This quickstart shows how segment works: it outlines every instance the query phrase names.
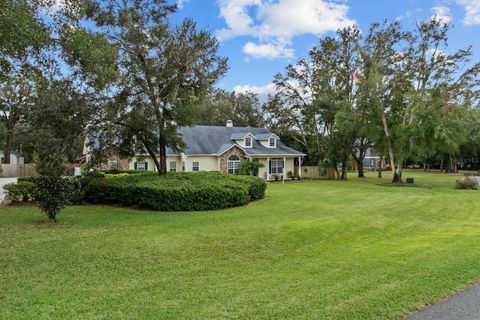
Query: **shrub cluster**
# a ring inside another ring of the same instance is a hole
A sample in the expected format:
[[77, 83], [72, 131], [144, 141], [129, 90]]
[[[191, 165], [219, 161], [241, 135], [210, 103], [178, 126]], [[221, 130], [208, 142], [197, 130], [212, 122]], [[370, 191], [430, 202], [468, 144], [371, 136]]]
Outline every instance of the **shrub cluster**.
[[3, 187], [6, 192], [6, 199], [11, 201], [14, 203], [22, 202], [26, 202], [34, 199], [36, 186], [35, 183], [28, 181], [20, 181], [17, 183], [9, 183]]
[[475, 179], [468, 176], [467, 176], [461, 180], [457, 180], [456, 183], [456, 189], [479, 189], [479, 184]]
[[139, 174], [102, 179], [93, 179], [86, 188], [86, 200], [93, 203], [116, 204], [121, 204], [129, 206], [138, 206], [155, 210], [170, 211], [190, 211], [213, 210], [244, 205], [250, 201], [261, 199], [265, 195], [266, 184], [261, 178], [229, 175], [217, 173], [173, 173], [162, 176], [155, 174]]
[[[44, 184], [49, 185], [49, 181], [41, 181], [41, 177], [19, 177], [17, 183], [12, 183], [5, 186], [6, 196], [7, 199], [15, 203], [33, 201], [39, 197], [39, 193], [45, 188], [39, 187]], [[61, 191], [62, 196], [68, 204], [80, 204], [84, 202], [86, 185], [94, 178], [87, 176], [85, 177], [66, 177], [62, 178]]]

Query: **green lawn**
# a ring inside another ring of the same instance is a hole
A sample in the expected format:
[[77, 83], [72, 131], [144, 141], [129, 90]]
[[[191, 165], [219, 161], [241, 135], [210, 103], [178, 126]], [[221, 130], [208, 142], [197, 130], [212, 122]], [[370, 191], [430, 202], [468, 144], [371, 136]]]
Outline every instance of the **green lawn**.
[[413, 176], [421, 183], [430, 184], [432, 188], [398, 188], [377, 186], [378, 180], [371, 173], [367, 179], [344, 182], [311, 181], [269, 185], [266, 199], [241, 208], [199, 213], [166, 213], [97, 206], [70, 207], [61, 213], [59, 225], [38, 222], [43, 218], [35, 207], [0, 207], [0, 319], [247, 319], [387, 319], [398, 318], [426, 304], [434, 302], [480, 278], [480, 192], [453, 189], [456, 176], [433, 174], [424, 175], [421, 171], [404, 175]]

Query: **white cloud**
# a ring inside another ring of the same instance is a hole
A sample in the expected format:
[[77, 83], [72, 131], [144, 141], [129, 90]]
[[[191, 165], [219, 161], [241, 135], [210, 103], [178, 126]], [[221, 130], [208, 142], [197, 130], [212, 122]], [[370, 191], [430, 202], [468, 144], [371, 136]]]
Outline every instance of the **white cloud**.
[[184, 5], [188, 2], [190, 1], [188, 0], [177, 0], [177, 5], [178, 9], [181, 9], [179, 10], [183, 9]]
[[248, 55], [254, 58], [266, 58], [270, 59], [277, 58], [288, 58], [293, 57], [294, 50], [285, 46], [285, 45], [269, 43], [263, 44], [256, 44], [251, 42], [247, 42], [243, 48], [243, 52]]
[[[252, 42], [249, 47], [254, 53], [267, 50], [271, 51], [275, 49], [284, 54], [278, 54], [277, 57], [292, 57], [293, 49], [287, 47], [295, 36], [306, 34], [318, 35], [354, 24], [354, 20], [348, 18], [348, 12], [349, 8], [346, 4], [323, 0], [275, 0], [220, 0], [220, 14], [224, 19], [228, 27], [218, 31], [217, 35], [220, 40], [227, 40], [239, 36], [250, 36], [258, 39], [260, 43], [254, 46]], [[265, 57], [273, 57], [271, 54]]]
[[235, 93], [245, 93], [250, 92], [255, 94], [258, 95], [259, 100], [260, 104], [266, 102], [269, 94], [273, 94], [272, 95], [276, 93], [276, 89], [275, 84], [271, 83], [268, 84], [263, 86], [261, 86], [239, 85], [235, 86], [233, 90]]
[[464, 7], [465, 11], [465, 16], [463, 20], [464, 24], [469, 25], [473, 25], [480, 24], [480, 0], [457, 0], [458, 4]]
[[452, 20], [451, 12], [450, 8], [443, 6], [435, 6], [437, 7], [433, 7], [432, 10], [434, 14], [431, 18], [435, 18], [440, 21], [444, 23], [449, 24]]

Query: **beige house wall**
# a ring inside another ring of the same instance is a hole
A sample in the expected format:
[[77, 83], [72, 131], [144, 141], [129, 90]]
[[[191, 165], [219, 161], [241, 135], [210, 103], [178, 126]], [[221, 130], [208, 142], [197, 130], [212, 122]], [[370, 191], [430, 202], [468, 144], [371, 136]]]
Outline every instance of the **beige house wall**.
[[[221, 163], [221, 158], [216, 156], [188, 156], [183, 158], [185, 162], [185, 172], [193, 172], [193, 162], [198, 161], [199, 163], [199, 171], [221, 171], [222, 164]], [[268, 161], [266, 156], [261, 158], [252, 158], [263, 164], [263, 167], [259, 168], [258, 176], [266, 179], [268, 171]], [[182, 172], [182, 156], [169, 156], [167, 159], [167, 170], [170, 171], [170, 161], [176, 161], [176, 172]], [[295, 174], [294, 159], [296, 157], [285, 157], [285, 176], [290, 171]], [[148, 170], [152, 171], [156, 170], [155, 165], [151, 157], [146, 157], [141, 161], [148, 162]], [[134, 171], [134, 164], [137, 160], [137, 157], [133, 157], [129, 163], [129, 169]], [[283, 159], [283, 157], [271, 157], [268, 159]], [[238, 150], [232, 149], [232, 153], [237, 153]]]
[[255, 160], [258, 160], [262, 165], [263, 163], [263, 167], [259, 168], [258, 172], [258, 176], [265, 179], [268, 171], [268, 165], [267, 158], [255, 158]]
[[199, 161], [199, 171], [219, 171], [219, 166], [218, 157], [214, 156], [189, 156], [191, 157], [186, 157], [185, 166], [185, 172], [192, 172], [193, 170], [193, 162]]
[[[167, 171], [170, 171], [170, 161], [175, 161], [176, 163], [176, 168], [177, 172], [181, 172], [181, 165], [180, 156], [168, 156], [167, 159]], [[152, 158], [150, 156], [142, 158], [142, 162], [147, 162], [148, 164], [148, 171], [156, 171], [156, 167], [154, 162]], [[138, 161], [138, 157], [133, 157], [129, 162], [128, 166], [129, 170], [133, 170], [135, 169], [134, 164]]]

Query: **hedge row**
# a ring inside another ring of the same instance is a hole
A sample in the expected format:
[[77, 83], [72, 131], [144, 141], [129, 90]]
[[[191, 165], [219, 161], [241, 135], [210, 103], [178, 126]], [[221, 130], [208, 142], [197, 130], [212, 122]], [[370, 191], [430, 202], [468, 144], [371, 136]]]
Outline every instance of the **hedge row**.
[[[34, 201], [36, 197], [40, 177], [19, 177], [17, 183], [12, 183], [4, 187], [7, 192], [7, 198], [13, 202], [28, 201]], [[88, 177], [66, 177], [63, 179], [64, 183], [64, 189], [69, 204], [80, 204], [84, 202], [86, 185], [94, 178]]]
[[244, 205], [251, 201], [263, 198], [265, 193], [266, 184], [261, 178], [242, 176], [236, 176], [217, 173], [174, 173], [163, 176], [148, 174], [138, 174], [105, 179], [94, 179], [86, 186], [86, 200], [93, 203], [116, 204], [121, 204], [129, 206], [138, 206], [155, 210], [170, 211], [190, 211], [213, 210]]

